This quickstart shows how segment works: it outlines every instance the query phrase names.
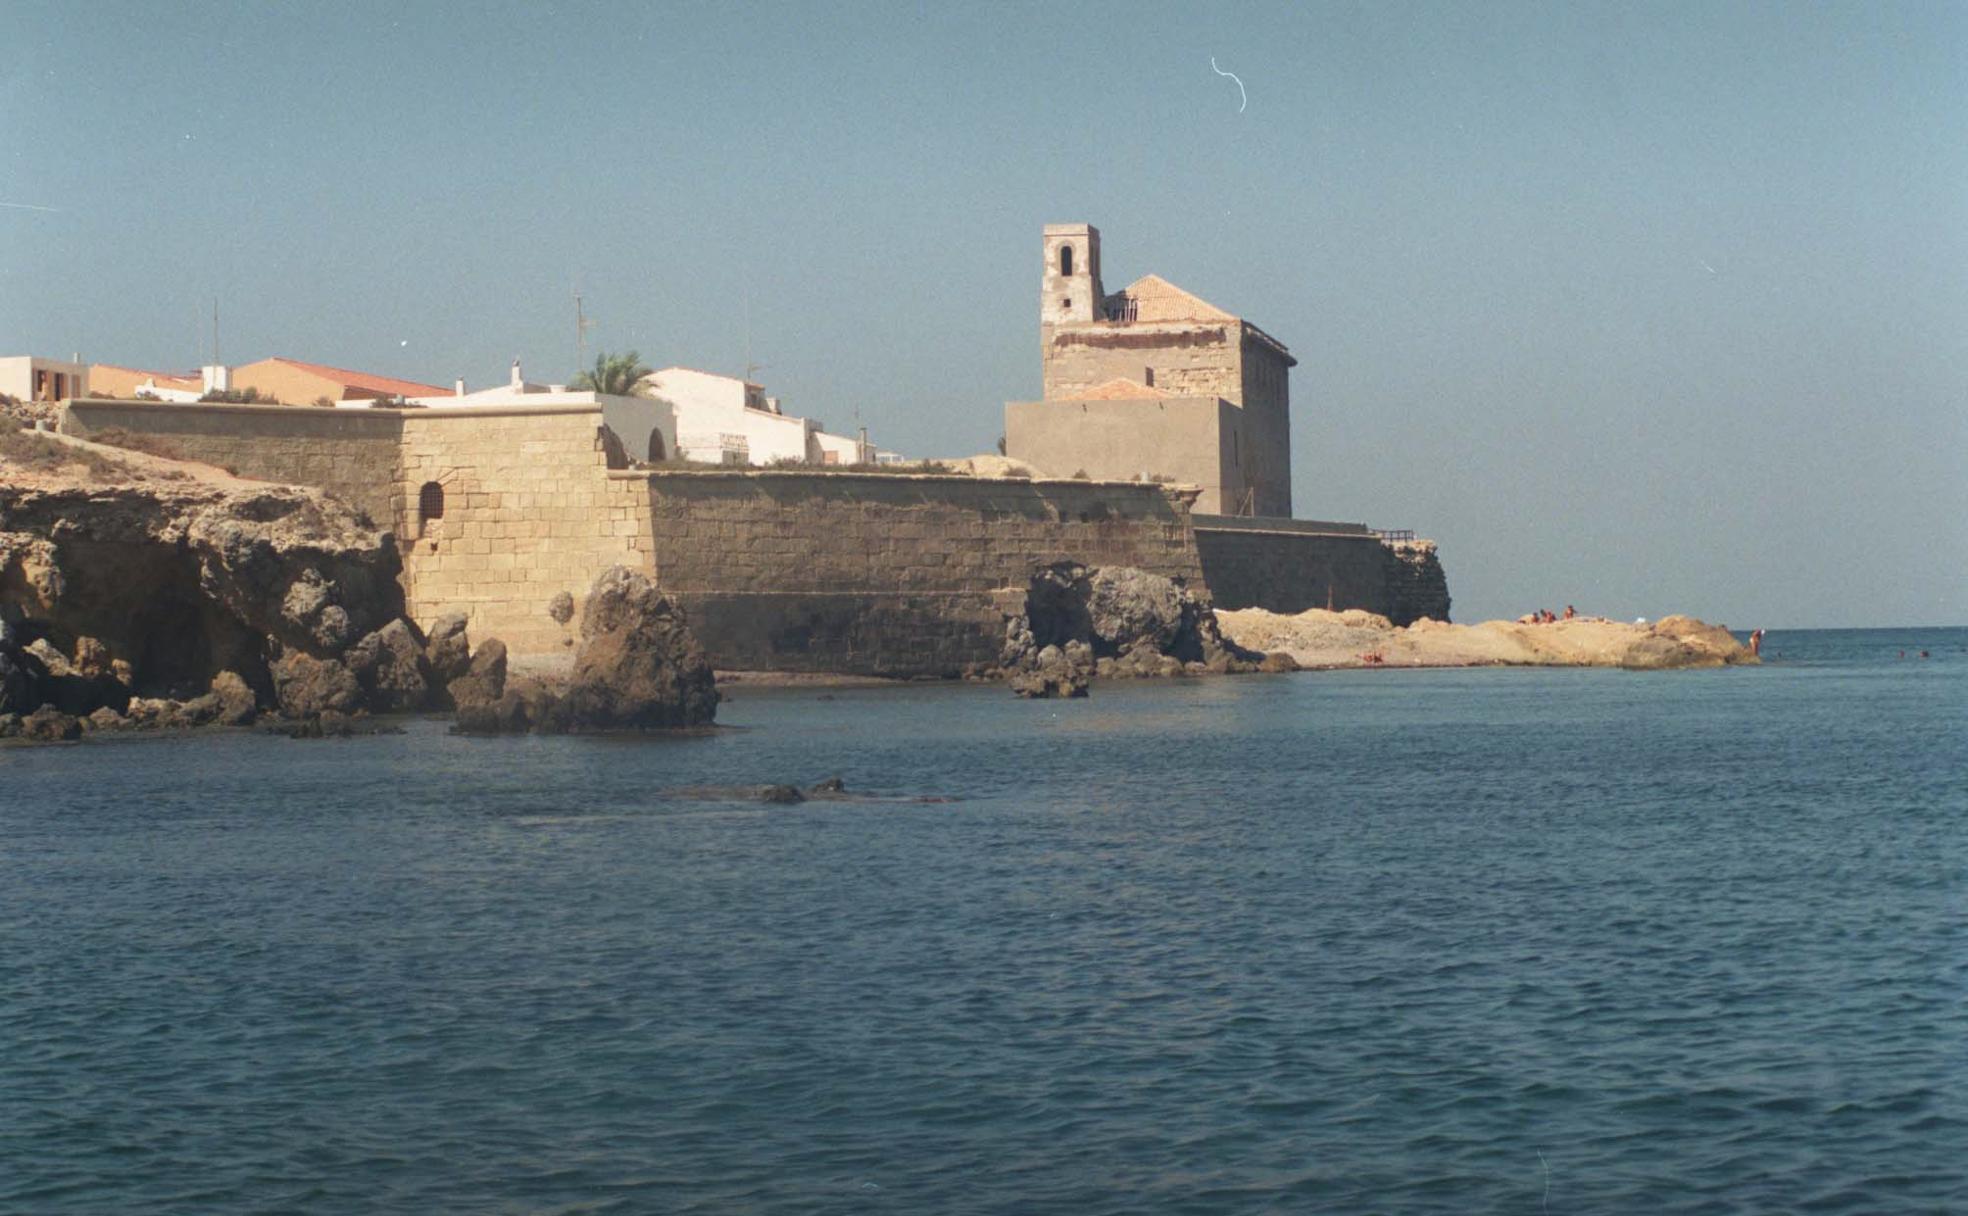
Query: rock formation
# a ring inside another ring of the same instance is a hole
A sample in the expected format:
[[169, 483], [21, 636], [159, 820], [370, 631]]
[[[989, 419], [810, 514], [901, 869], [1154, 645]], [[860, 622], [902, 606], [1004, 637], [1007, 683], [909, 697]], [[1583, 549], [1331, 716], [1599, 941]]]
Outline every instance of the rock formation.
[[572, 675], [562, 686], [538, 678], [505, 683], [502, 673], [475, 669], [450, 687], [458, 706], [457, 730], [466, 733], [494, 733], [530, 730], [540, 733], [662, 730], [711, 724], [719, 697], [711, 668], [688, 629], [680, 609], [643, 574], [615, 565], [597, 578], [584, 604]]
[[[198, 474], [151, 457], [104, 457], [99, 446], [34, 435], [39, 465], [10, 467], [0, 478], [0, 735], [70, 737], [43, 717], [27, 724], [44, 706], [91, 729], [244, 725], [266, 710], [301, 720], [325, 713], [399, 712], [429, 708], [443, 699], [433, 661], [460, 672], [469, 660], [463, 619], [445, 620], [439, 637], [427, 641], [403, 615], [394, 539], [349, 508], [318, 491]], [[58, 459], [71, 448], [94, 460], [92, 465], [62, 466]]]
[[1244, 649], [1222, 638], [1210, 605], [1171, 579], [1128, 567], [1088, 567], [1063, 562], [1041, 571], [1033, 578], [1024, 598], [1025, 612], [1008, 619], [1001, 665], [1014, 693], [1028, 697], [1084, 696], [1089, 679], [1136, 678], [1283, 669], [1284, 661]]
[[1274, 614], [1257, 608], [1217, 613], [1224, 632], [1243, 645], [1286, 653], [1304, 667], [1599, 666], [1644, 669], [1720, 666], [1758, 661], [1726, 629], [1683, 616], [1669, 616], [1647, 625], [1584, 617], [1544, 624], [1498, 621], [1463, 626], [1425, 619], [1402, 628], [1385, 617], [1362, 611], [1331, 612], [1315, 609], [1293, 615]]

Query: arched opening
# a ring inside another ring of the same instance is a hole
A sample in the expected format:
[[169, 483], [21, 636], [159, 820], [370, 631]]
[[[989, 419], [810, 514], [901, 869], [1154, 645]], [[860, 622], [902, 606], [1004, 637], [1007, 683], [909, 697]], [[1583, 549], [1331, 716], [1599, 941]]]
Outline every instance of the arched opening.
[[1074, 254], [1073, 247], [1069, 244], [1061, 246], [1059, 257], [1060, 275], [1069, 277], [1074, 274]]
[[443, 518], [445, 507], [444, 489], [440, 483], [434, 481], [424, 483], [419, 492], [418, 507], [420, 528], [419, 536], [430, 535], [432, 525]]
[[652, 429], [649, 436], [647, 451], [647, 460], [651, 463], [659, 463], [667, 459], [665, 443], [660, 429]]

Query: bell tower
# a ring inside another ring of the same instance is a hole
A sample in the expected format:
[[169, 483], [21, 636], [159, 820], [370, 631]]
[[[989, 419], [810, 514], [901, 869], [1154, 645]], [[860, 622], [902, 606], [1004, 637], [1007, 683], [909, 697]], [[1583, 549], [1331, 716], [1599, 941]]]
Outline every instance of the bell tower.
[[1055, 325], [1092, 322], [1102, 319], [1103, 290], [1101, 286], [1099, 232], [1089, 224], [1049, 224], [1044, 226], [1042, 243], [1044, 259], [1041, 296], [1041, 330]]

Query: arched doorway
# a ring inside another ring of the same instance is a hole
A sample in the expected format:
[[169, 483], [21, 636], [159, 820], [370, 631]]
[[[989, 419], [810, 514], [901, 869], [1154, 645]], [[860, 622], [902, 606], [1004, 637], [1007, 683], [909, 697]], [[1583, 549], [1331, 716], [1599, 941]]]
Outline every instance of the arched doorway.
[[652, 429], [649, 436], [647, 452], [647, 459], [649, 463], [659, 463], [667, 460], [666, 447], [662, 433], [659, 429]]

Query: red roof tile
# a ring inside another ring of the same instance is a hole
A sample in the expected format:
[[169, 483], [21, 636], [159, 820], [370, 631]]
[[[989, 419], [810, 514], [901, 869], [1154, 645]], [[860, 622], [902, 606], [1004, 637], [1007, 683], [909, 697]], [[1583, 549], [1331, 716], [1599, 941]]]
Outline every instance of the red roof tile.
[[276, 356], [267, 361], [302, 369], [352, 388], [357, 388], [393, 396], [416, 396], [453, 395], [454, 388], [427, 384], [312, 363]]

